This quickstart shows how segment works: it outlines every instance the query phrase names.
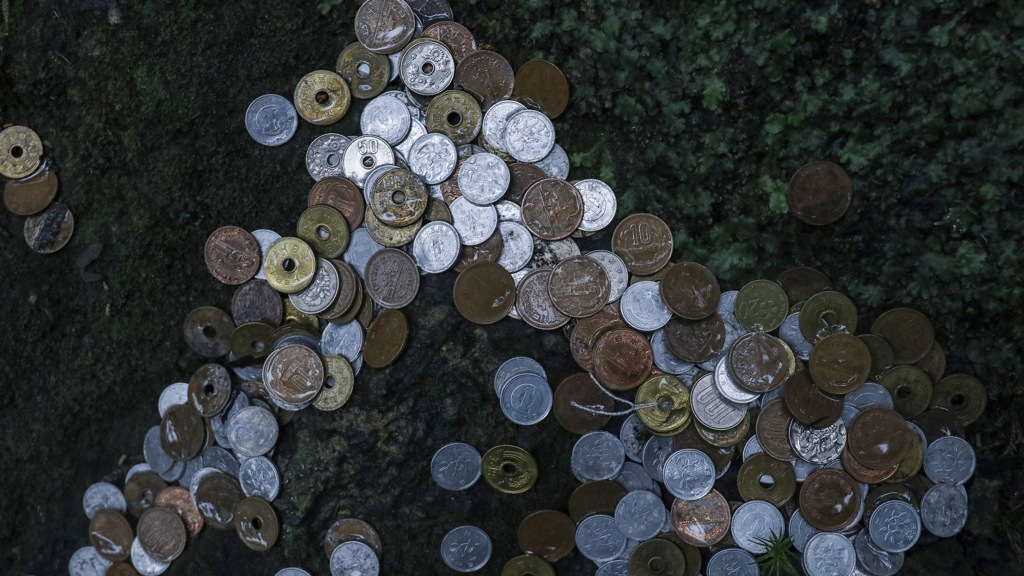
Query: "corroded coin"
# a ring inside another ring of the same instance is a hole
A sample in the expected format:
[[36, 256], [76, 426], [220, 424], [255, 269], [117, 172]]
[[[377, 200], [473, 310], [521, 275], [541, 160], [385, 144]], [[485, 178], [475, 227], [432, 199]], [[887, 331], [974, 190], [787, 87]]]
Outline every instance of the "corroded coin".
[[828, 426], [835, 422], [841, 417], [844, 404], [844, 397], [822, 391], [814, 382], [806, 370], [802, 370], [790, 376], [785, 386], [784, 397], [787, 409], [797, 421], [808, 426], [823, 427]]
[[370, 51], [380, 54], [389, 54], [400, 51], [413, 36], [416, 30], [416, 16], [409, 4], [402, 0], [370, 0], [359, 7], [355, 17], [354, 26], [357, 39]]
[[133, 530], [127, 519], [116, 510], [104, 509], [97, 512], [90, 522], [89, 527], [89, 536], [90, 542], [101, 557], [111, 562], [123, 561], [129, 557], [131, 545], [134, 538]]
[[695, 500], [689, 500], [675, 499], [670, 510], [672, 526], [678, 536], [687, 544], [698, 547], [706, 547], [719, 543], [729, 532], [732, 515], [729, 505], [725, 498], [717, 490], [711, 490], [707, 495]]
[[313, 251], [308, 244], [297, 238], [283, 237], [272, 243], [268, 249], [264, 258], [263, 269], [269, 284], [277, 291], [288, 294], [301, 291], [312, 283], [315, 277], [317, 260]]
[[632, 552], [629, 559], [629, 574], [637, 576], [653, 576], [657, 575], [672, 576], [684, 576], [686, 572], [686, 559], [681, 550], [674, 544], [666, 540], [658, 539], [652, 539], [640, 543]]
[[263, 381], [268, 392], [281, 406], [292, 410], [301, 408], [313, 401], [322, 388], [325, 376], [323, 362], [316, 352], [301, 344], [289, 344], [273, 351], [267, 358], [263, 367]]
[[330, 411], [339, 409], [349, 400], [354, 390], [355, 374], [348, 360], [341, 355], [326, 354], [322, 356], [325, 372], [324, 384], [320, 392], [313, 401], [314, 408], [324, 411]]
[[472, 95], [480, 104], [481, 108], [485, 110], [498, 101], [507, 100], [512, 94], [514, 86], [514, 72], [511, 66], [503, 56], [495, 52], [487, 50], [479, 50], [464, 57], [457, 66], [453, 85]]
[[953, 374], [939, 381], [934, 388], [931, 403], [933, 407], [945, 408], [954, 414], [958, 423], [963, 426], [971, 424], [984, 412], [987, 402], [987, 398], [984, 386], [978, 378], [965, 374]]
[[884, 408], [870, 408], [859, 413], [850, 428], [848, 436], [848, 446], [853, 457], [864, 466], [877, 469], [884, 469], [901, 462], [909, 446], [910, 434], [903, 417], [896, 411]]
[[456, 279], [453, 290], [453, 299], [456, 307], [462, 316], [476, 324], [492, 324], [504, 318], [513, 307], [516, 294], [515, 283], [508, 271], [496, 263], [481, 261], [470, 265], [463, 270]]
[[429, 132], [438, 132], [447, 136], [457, 145], [467, 144], [475, 139], [480, 132], [483, 114], [479, 104], [472, 96], [460, 90], [448, 90], [434, 97], [427, 108], [425, 124]]
[[193, 498], [206, 524], [217, 530], [233, 530], [234, 514], [237, 504], [245, 497], [236, 479], [226, 473], [218, 472], [212, 472], [200, 478], [195, 487]]
[[365, 207], [363, 195], [356, 184], [346, 178], [338, 176], [329, 176], [320, 180], [311, 187], [307, 202], [309, 206], [321, 204], [334, 208], [344, 216], [349, 226], [349, 231], [355, 230], [362, 224]]
[[370, 99], [382, 93], [387, 86], [391, 72], [391, 62], [386, 56], [372, 52], [360, 43], [356, 42], [345, 47], [338, 57], [335, 68], [338, 73], [348, 84], [352, 97], [359, 99]]
[[[217, 308], [209, 306], [202, 306], [191, 311], [186, 318], [183, 327], [184, 338], [188, 346], [199, 355], [208, 358], [216, 358], [226, 355], [230, 350], [230, 338], [234, 328], [234, 324], [231, 318], [223, 311]], [[280, 307], [280, 297], [275, 294]]]
[[386, 172], [375, 181], [370, 192], [370, 200], [369, 204], [374, 213], [381, 222], [389, 226], [400, 227], [410, 225], [422, 217], [427, 207], [428, 194], [423, 181], [416, 175], [408, 170], [398, 168]]
[[592, 515], [599, 514], [613, 516], [618, 504], [627, 493], [625, 488], [617, 482], [610, 480], [598, 480], [587, 482], [576, 488], [570, 496], [568, 503], [568, 512], [573, 521], [577, 523]]
[[840, 333], [831, 335], [819, 341], [812, 349], [808, 363], [808, 371], [815, 383], [824, 391], [833, 394], [846, 394], [860, 387], [870, 377], [871, 359], [870, 351], [863, 341], [853, 335]]
[[0, 175], [12, 179], [24, 178], [32, 174], [40, 164], [43, 151], [42, 141], [34, 131], [24, 126], [15, 125], [7, 128], [0, 132]]
[[564, 74], [556, 65], [545, 60], [537, 59], [528, 61], [521, 65], [515, 76], [512, 97], [525, 105], [543, 112], [550, 118], [554, 119], [563, 113], [569, 101], [569, 86]]
[[234, 525], [236, 533], [241, 541], [249, 548], [256, 551], [264, 551], [270, 548], [276, 543], [279, 533], [279, 525], [277, 515], [272, 506], [262, 496], [250, 496], [239, 501], [234, 512]]
[[799, 508], [807, 521], [817, 529], [825, 531], [838, 531], [852, 524], [859, 514], [862, 494], [855, 480], [843, 470], [823, 469], [811, 473], [804, 482], [799, 492]]
[[59, 186], [59, 180], [56, 170], [44, 163], [39, 169], [29, 176], [19, 180], [10, 180], [5, 184], [3, 197], [4, 203], [8, 210], [15, 215], [26, 216], [39, 213], [49, 206], [55, 197]]
[[555, 142], [555, 129], [550, 119], [540, 111], [528, 109], [524, 109], [510, 114], [505, 130], [503, 148], [514, 159], [521, 162], [538, 162], [544, 159], [553, 149]]
[[568, 258], [562, 261], [552, 269], [548, 284], [548, 291], [552, 304], [562, 313], [575, 318], [583, 318], [595, 314], [607, 303], [611, 288], [608, 276], [604, 268], [593, 259], [581, 255]]
[[187, 539], [186, 529], [181, 519], [174, 511], [160, 507], [152, 507], [145, 511], [139, 519], [137, 530], [140, 544], [148, 555], [161, 562], [170, 562], [177, 558], [183, 552]]
[[759, 443], [764, 452], [779, 460], [790, 461], [796, 460], [796, 456], [789, 442], [789, 434], [792, 417], [782, 399], [776, 399], [764, 406], [759, 414], [755, 425], [756, 435]]
[[845, 331], [852, 334], [856, 332], [857, 324], [857, 313], [855, 305], [847, 296], [835, 291], [822, 291], [809, 298], [801, 309], [799, 325], [801, 333], [809, 342], [814, 343], [819, 340], [819, 333], [823, 336], [832, 330], [845, 328]]
[[367, 331], [363, 348], [363, 353], [366, 365], [375, 368], [383, 368], [392, 364], [404, 349], [409, 333], [408, 322], [404, 314], [397, 310], [387, 310], [372, 321]]
[[673, 248], [672, 231], [662, 219], [650, 214], [640, 213], [630, 215], [623, 219], [615, 229], [612, 238], [612, 251], [621, 257], [631, 273], [641, 275], [653, 274], [665, 266], [671, 257]]
[[23, 232], [26, 243], [33, 251], [43, 254], [53, 253], [64, 247], [70, 239], [74, 230], [74, 217], [70, 210], [64, 205], [58, 202], [53, 202], [50, 206], [40, 213], [30, 216], [25, 220]]
[[423, 220], [416, 220], [411, 224], [406, 226], [398, 227], [389, 226], [380, 221], [372, 210], [368, 210], [365, 215], [365, 228], [373, 240], [383, 246], [394, 248], [405, 246], [414, 241], [415, 237], [423, 225]]
[[908, 308], [897, 308], [888, 311], [879, 316], [871, 326], [871, 332], [884, 338], [894, 349], [894, 364], [907, 364], [917, 362], [927, 354], [934, 342], [934, 333], [931, 323], [926, 316], [915, 310]]
[[518, 446], [508, 445], [500, 445], [492, 448], [485, 453], [482, 458], [482, 474], [486, 482], [494, 488], [506, 494], [518, 494], [528, 491], [536, 482], [538, 475], [538, 468], [535, 460], [528, 452]]
[[707, 362], [717, 357], [724, 347], [726, 342], [726, 327], [721, 317], [715, 313], [703, 319], [692, 321], [674, 317], [665, 325], [663, 334], [669, 350], [677, 357], [682, 360], [695, 363]]
[[629, 327], [624, 321], [615, 306], [608, 305], [595, 315], [579, 320], [573, 328], [570, 338], [570, 350], [578, 365], [585, 370], [593, 371], [593, 349], [596, 343], [605, 332], [615, 329], [624, 329]]
[[614, 411], [614, 401], [605, 394], [601, 392], [588, 373], [579, 373], [568, 376], [560, 382], [554, 393], [553, 410], [556, 419], [561, 426], [570, 432], [581, 435], [600, 429], [611, 419], [607, 413]]
[[789, 314], [789, 301], [781, 285], [773, 281], [760, 279], [752, 281], [744, 286], [739, 292], [734, 305], [736, 319], [748, 329], [769, 332], [778, 328]]
[[593, 349], [593, 373], [609, 389], [617, 391], [631, 390], [641, 385], [650, 373], [653, 363], [653, 355], [649, 342], [640, 334], [630, 329], [619, 329], [606, 332], [597, 341]]
[[637, 409], [637, 415], [647, 428], [655, 433], [664, 435], [673, 434], [686, 427], [691, 419], [690, 392], [682, 381], [670, 375], [655, 375], [646, 380], [640, 387], [637, 393], [636, 400], [636, 405], [653, 404], [655, 405]]
[[558, 240], [567, 237], [577, 229], [583, 218], [584, 208], [582, 197], [577, 189], [570, 183], [560, 179], [546, 178], [534, 183], [524, 194], [522, 200], [522, 214], [523, 224], [537, 237], [546, 240]]
[[566, 324], [571, 319], [554, 306], [548, 291], [549, 277], [551, 273], [551, 269], [538, 269], [530, 272], [520, 280], [517, 290], [515, 309], [522, 320], [532, 327], [543, 330], [553, 330]]
[[376, 556], [380, 557], [382, 553], [382, 543], [378, 533], [371, 525], [360, 519], [354, 518], [338, 518], [326, 532], [324, 548], [329, 558], [337, 547], [345, 542], [353, 541], [360, 542], [369, 546]]
[[189, 381], [188, 390], [189, 400], [202, 416], [211, 417], [220, 413], [227, 405], [230, 399], [232, 390], [230, 376], [226, 368], [218, 364], [206, 364], [197, 369]]
[[188, 488], [183, 486], [170, 486], [160, 491], [155, 498], [154, 505], [171, 510], [180, 516], [190, 538], [195, 538], [201, 531], [204, 525], [203, 519], [193, 500]]
[[737, 384], [749, 391], [756, 393], [765, 393], [777, 389], [796, 371], [796, 362], [794, 354], [787, 344], [780, 339], [759, 331], [745, 334], [734, 342], [727, 355], [727, 364], [730, 375]]
[[556, 562], [571, 553], [575, 547], [575, 523], [565, 513], [553, 510], [541, 510], [532, 513], [525, 517], [520, 524], [517, 531], [518, 544], [523, 551], [528, 554], [535, 554], [551, 562]]
[[692, 320], [700, 320], [716, 312], [721, 292], [716, 278], [705, 266], [692, 262], [681, 262], [671, 267], [660, 283], [660, 293], [667, 306], [676, 314], [685, 319]]
[[933, 385], [930, 376], [922, 369], [913, 365], [898, 365], [886, 371], [878, 377], [878, 382], [891, 392], [895, 409], [906, 418], [914, 418], [929, 407], [933, 393]]
[[450, 49], [455, 59], [456, 64], [460, 63], [467, 56], [478, 50], [476, 41], [471, 31], [461, 24], [448, 20], [431, 24], [423, 30], [422, 37], [435, 39], [440, 41]]
[[336, 209], [327, 205], [317, 204], [307, 208], [300, 216], [298, 221], [296, 236], [308, 244], [311, 249], [319, 256], [325, 258], [335, 258], [341, 255], [347, 247], [349, 242], [349, 228], [346, 218]]
[[337, 122], [347, 113], [351, 102], [351, 95], [349, 87], [345, 80], [334, 72], [323, 70], [317, 70], [307, 74], [297, 83], [293, 97], [295, 109], [302, 118], [315, 125], [328, 125]]
[[367, 262], [364, 276], [367, 294], [383, 307], [388, 308], [401, 308], [407, 306], [415, 297], [419, 289], [419, 282], [420, 278], [414, 260], [407, 254], [399, 250], [390, 248], [376, 252]]
[[776, 459], [766, 453], [754, 454], [746, 460], [740, 468], [737, 478], [737, 486], [741, 495], [746, 501], [757, 500], [763, 500], [781, 508], [792, 498], [796, 491], [796, 477], [793, 466], [788, 462]]
[[788, 186], [787, 198], [790, 209], [797, 218], [811, 225], [826, 225], [836, 222], [849, 208], [852, 197], [852, 187], [849, 177], [842, 168], [828, 161], [815, 161], [801, 167], [794, 174]]
[[[323, 258], [318, 258], [316, 272], [314, 279], [307, 287], [300, 291], [288, 295], [289, 304], [299, 312], [310, 316], [322, 313], [329, 309], [339, 295], [339, 278], [337, 269], [327, 260]], [[341, 226], [345, 226], [342, 219]], [[342, 218], [338, 214], [339, 221]]]
[[[256, 321], [277, 327], [282, 321], [284, 309], [282, 299], [279, 293], [270, 286], [265, 280], [253, 279], [239, 286], [233, 294], [231, 305], [231, 318], [236, 326]], [[200, 333], [205, 332], [205, 324], [199, 324]], [[228, 324], [223, 324], [223, 329], [228, 329]], [[186, 331], [190, 325], [186, 319]], [[223, 330], [213, 327], [219, 333]]]

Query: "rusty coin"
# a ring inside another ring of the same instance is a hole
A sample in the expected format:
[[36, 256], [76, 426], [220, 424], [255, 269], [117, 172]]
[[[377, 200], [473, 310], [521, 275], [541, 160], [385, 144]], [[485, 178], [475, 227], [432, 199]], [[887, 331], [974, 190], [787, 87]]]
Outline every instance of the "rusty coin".
[[432, 24], [423, 30], [422, 37], [435, 39], [441, 42], [450, 49], [457, 65], [469, 55], [477, 51], [477, 43], [471, 31], [463, 25], [453, 21], [447, 20]]
[[721, 541], [729, 532], [732, 516], [728, 502], [718, 491], [713, 489], [706, 495], [696, 500], [689, 500], [675, 499], [670, 510], [672, 526], [678, 536], [687, 544], [698, 547], [708, 547]]
[[593, 347], [593, 371], [598, 380], [611, 390], [619, 391], [632, 390], [644, 383], [653, 366], [653, 354], [650, 344], [641, 334], [629, 329], [619, 329], [606, 332]]
[[908, 364], [916, 362], [926, 355], [934, 342], [934, 333], [931, 323], [925, 315], [915, 310], [908, 308], [897, 308], [888, 311], [879, 316], [871, 326], [871, 333], [883, 337], [893, 347], [895, 364]]
[[515, 76], [512, 67], [504, 57], [496, 52], [485, 50], [479, 50], [465, 56], [457, 66], [454, 81], [454, 85], [473, 96], [480, 103], [481, 109], [486, 110], [495, 102], [509, 99], [513, 92]]
[[802, 370], [792, 375], [786, 382], [784, 396], [786, 406], [793, 417], [802, 424], [818, 428], [823, 428], [830, 425], [840, 418], [845, 402], [843, 396], [827, 393], [819, 388], [806, 370]]
[[579, 320], [573, 328], [570, 337], [570, 350], [578, 365], [585, 370], [593, 372], [593, 349], [599, 339], [609, 330], [629, 328], [614, 305], [606, 305], [601, 311], [590, 317]]
[[934, 388], [931, 403], [933, 407], [944, 408], [953, 412], [959, 424], [965, 426], [971, 424], [984, 412], [987, 402], [987, 398], [984, 385], [976, 377], [965, 374], [953, 374], [939, 381]]
[[522, 278], [517, 287], [517, 294], [515, 308], [521, 319], [532, 327], [543, 330], [551, 330], [561, 327], [569, 321], [569, 317], [562, 313], [553, 303], [548, 291], [549, 278], [552, 273], [550, 269], [535, 269]]
[[844, 471], [833, 469], [822, 469], [811, 473], [804, 482], [799, 492], [799, 509], [806, 520], [817, 529], [825, 531], [838, 531], [852, 524], [858, 515], [862, 498], [860, 489], [854, 479]]
[[727, 360], [729, 374], [740, 386], [754, 393], [764, 393], [772, 391], [782, 385], [796, 370], [796, 359], [792, 351], [786, 343], [780, 339], [763, 332], [751, 332], [739, 337], [728, 351]]
[[380, 54], [389, 54], [400, 51], [412, 38], [416, 30], [416, 16], [409, 4], [403, 0], [369, 0], [360, 6], [355, 17], [354, 26], [357, 39], [370, 51]]
[[629, 215], [618, 224], [613, 233], [611, 245], [612, 251], [622, 258], [628, 270], [633, 274], [644, 275], [654, 274], [666, 265], [671, 257], [673, 249], [672, 231], [664, 221], [654, 215], [643, 213]]
[[794, 304], [805, 301], [816, 293], [833, 289], [833, 284], [824, 274], [815, 269], [807, 267], [793, 267], [785, 270], [776, 277], [776, 281], [782, 286], [790, 303]]
[[150, 471], [144, 471], [132, 475], [125, 483], [124, 494], [129, 512], [137, 518], [141, 516], [143, 512], [153, 506], [158, 495], [162, 490], [167, 488], [167, 484], [157, 473]]
[[255, 359], [264, 357], [271, 352], [273, 334], [276, 327], [262, 322], [255, 321], [243, 324], [237, 327], [231, 335], [231, 350], [234, 357], [238, 359], [246, 358]]
[[425, 185], [421, 179], [411, 171], [400, 168], [396, 168], [385, 173], [374, 182], [370, 194], [370, 206], [374, 213], [382, 223], [390, 226], [399, 227], [410, 225], [422, 217], [427, 207], [428, 194]]
[[387, 248], [374, 253], [366, 263], [364, 277], [367, 294], [380, 305], [386, 308], [401, 308], [407, 306], [415, 297], [419, 289], [420, 277], [414, 260], [403, 251], [391, 248]]
[[324, 549], [329, 559], [336, 547], [345, 542], [356, 541], [365, 544], [370, 547], [378, 558], [382, 555], [382, 542], [376, 530], [363, 520], [354, 518], [338, 518], [327, 531], [324, 543]]
[[111, 562], [119, 562], [128, 558], [134, 535], [131, 525], [123, 515], [115, 510], [109, 509], [104, 509], [97, 512], [90, 522], [89, 529], [89, 536], [90, 542], [100, 556]]
[[551, 562], [556, 562], [571, 553], [575, 546], [575, 524], [565, 513], [553, 510], [541, 510], [532, 513], [522, 520], [517, 531], [518, 544], [523, 551], [528, 554], [535, 554]]
[[180, 517], [174, 511], [160, 507], [151, 507], [143, 513], [138, 522], [137, 528], [140, 545], [151, 557], [161, 562], [170, 562], [177, 558], [183, 552], [187, 538], [186, 529]]
[[544, 178], [532, 184], [522, 197], [522, 223], [538, 238], [551, 241], [566, 238], [577, 229], [584, 216], [584, 206], [581, 194], [572, 184], [564, 180], [549, 178]]
[[608, 275], [603, 266], [591, 258], [581, 255], [567, 258], [558, 263], [551, 271], [548, 282], [548, 293], [552, 304], [565, 315], [575, 318], [584, 318], [595, 314], [603, 308], [607, 303], [611, 288]]
[[913, 365], [898, 365], [888, 370], [879, 376], [878, 382], [889, 390], [892, 396], [895, 409], [906, 418], [913, 418], [925, 410], [930, 405], [933, 392], [933, 385], [931, 379], [925, 371]]
[[194, 538], [200, 533], [204, 525], [203, 519], [187, 487], [179, 486], [169, 486], [158, 493], [155, 499], [154, 505], [172, 510], [182, 519], [189, 537]]
[[613, 516], [618, 503], [627, 493], [625, 488], [617, 482], [612, 480], [600, 480], [587, 482], [576, 488], [570, 496], [568, 503], [568, 512], [573, 521], [577, 524], [585, 518], [595, 514], [601, 514]]
[[284, 308], [281, 296], [265, 280], [253, 279], [239, 286], [232, 297], [231, 308], [232, 320], [236, 326], [255, 321], [261, 322], [273, 326], [279, 326], [283, 316]]
[[903, 417], [894, 410], [879, 407], [861, 411], [853, 421], [848, 432], [848, 448], [854, 458], [863, 465], [875, 469], [884, 469], [901, 462], [909, 446], [911, 434]]
[[336, 73], [325, 70], [317, 70], [307, 74], [297, 83], [293, 96], [294, 105], [296, 110], [301, 117], [312, 124], [321, 126], [332, 124], [340, 120], [347, 112], [351, 103], [351, 93], [348, 85], [344, 79]]
[[202, 417], [212, 417], [218, 415], [227, 405], [230, 399], [232, 390], [230, 376], [226, 368], [218, 364], [211, 363], [202, 366], [195, 371], [189, 381], [188, 391], [190, 402]]
[[556, 419], [561, 426], [572, 433], [580, 435], [601, 429], [610, 419], [610, 415], [589, 412], [573, 404], [597, 411], [604, 412], [614, 411], [614, 402], [609, 396], [601, 392], [589, 373], [578, 373], [569, 376], [561, 381], [554, 392], [553, 411]]
[[674, 317], [665, 325], [663, 334], [669, 349], [672, 353], [682, 360], [695, 363], [707, 362], [717, 357], [724, 347], [726, 338], [726, 329], [723, 320], [715, 313], [703, 319], [692, 321]]
[[796, 460], [796, 456], [789, 442], [789, 433], [792, 417], [782, 399], [777, 399], [770, 402], [761, 409], [755, 424], [756, 437], [764, 452], [779, 460], [790, 461]]
[[691, 262], [682, 262], [674, 265], [667, 271], [660, 284], [660, 293], [667, 306], [677, 315], [688, 320], [699, 320], [707, 317], [716, 312], [721, 292], [716, 278], [707, 268], [699, 264]]
[[294, 408], [301, 407], [314, 400], [324, 384], [325, 372], [322, 360], [316, 352], [302, 344], [289, 344], [273, 351], [267, 358], [263, 367], [263, 381], [270, 395], [285, 407]]
[[338, 57], [335, 68], [338, 74], [347, 82], [352, 97], [359, 99], [370, 99], [382, 93], [390, 80], [391, 68], [391, 63], [388, 57], [373, 52], [369, 50], [358, 41], [345, 47]]
[[55, 197], [59, 186], [59, 179], [55, 170], [44, 165], [34, 173], [27, 177], [20, 180], [10, 180], [5, 184], [3, 199], [6, 207], [11, 213], [21, 216], [27, 216], [39, 213], [49, 206]]
[[276, 542], [279, 535], [279, 525], [276, 513], [272, 506], [261, 496], [250, 496], [239, 501], [234, 512], [234, 525], [236, 533], [242, 542], [249, 548], [256, 551], [264, 551], [272, 547]]
[[161, 421], [160, 430], [160, 438], [163, 449], [172, 459], [183, 462], [191, 459], [197, 455], [204, 446], [206, 439], [206, 428], [201, 415], [191, 404], [176, 404], [167, 409]]
[[416, 220], [410, 225], [399, 227], [395, 227], [387, 225], [380, 221], [372, 210], [367, 210], [364, 217], [365, 227], [370, 237], [381, 245], [394, 248], [404, 246], [412, 242], [422, 226], [422, 220]]
[[358, 187], [352, 182], [346, 178], [334, 176], [328, 176], [315, 183], [310, 190], [307, 202], [308, 206], [321, 205], [326, 205], [335, 209], [344, 216], [349, 226], [350, 231], [359, 227], [363, 220], [365, 208], [364, 196]]
[[528, 61], [521, 65], [515, 75], [512, 97], [527, 106], [544, 112], [548, 117], [553, 119], [562, 114], [566, 108], [569, 98], [569, 86], [564, 74], [557, 66], [546, 60], [536, 59]]
[[477, 262], [465, 268], [456, 279], [453, 290], [453, 299], [456, 307], [462, 316], [477, 324], [492, 324], [504, 318], [513, 307], [516, 293], [515, 283], [511, 275], [504, 267], [492, 262]]
[[366, 365], [375, 368], [383, 368], [392, 364], [404, 349], [409, 333], [408, 321], [403, 313], [397, 310], [387, 310], [372, 321], [366, 333], [363, 353]]
[[850, 334], [837, 333], [826, 337], [815, 344], [811, 351], [808, 363], [808, 371], [817, 386], [826, 392], [833, 394], [846, 394], [859, 388], [870, 377], [871, 361], [871, 352], [862, 340]]
[[216, 472], [202, 477], [197, 484], [193, 499], [206, 524], [217, 530], [233, 530], [234, 514], [238, 503], [245, 497], [236, 478], [224, 473]]
[[205, 262], [212, 275], [220, 282], [230, 285], [239, 285], [251, 279], [259, 270], [261, 254], [260, 245], [250, 233], [236, 226], [224, 226], [215, 230], [207, 239], [204, 250]]
[[[447, 136], [457, 145], [468, 144], [479, 135], [482, 123], [483, 114], [479, 104], [472, 96], [460, 90], [448, 90], [434, 97], [427, 108], [425, 124], [429, 132], [438, 132]], [[457, 179], [458, 167], [453, 175], [449, 180]], [[445, 194], [445, 200], [450, 203], [454, 198], [449, 199], [449, 195]]]
[[794, 174], [789, 183], [787, 197], [789, 208], [798, 219], [811, 225], [825, 225], [833, 223], [840, 219], [849, 207], [852, 199], [852, 187], [849, 177], [842, 168], [828, 161], [815, 161], [801, 167]]
[[[216, 358], [226, 355], [230, 350], [230, 338], [235, 326], [228, 314], [218, 308], [209, 306], [202, 306], [191, 311], [186, 318], [183, 327], [183, 332], [186, 343], [195, 353], [207, 358]], [[275, 294], [279, 307], [281, 298]]]
[[37, 253], [48, 254], [58, 251], [68, 243], [74, 231], [74, 216], [66, 206], [58, 202], [53, 202], [50, 206], [40, 213], [26, 218], [23, 229], [24, 237], [28, 246]]

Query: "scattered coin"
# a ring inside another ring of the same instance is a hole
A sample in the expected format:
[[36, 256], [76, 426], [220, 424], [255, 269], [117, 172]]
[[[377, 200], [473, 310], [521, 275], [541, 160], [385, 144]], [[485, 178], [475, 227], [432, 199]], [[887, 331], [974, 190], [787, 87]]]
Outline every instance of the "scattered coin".
[[795, 216], [804, 222], [814, 225], [826, 225], [836, 222], [849, 208], [852, 198], [852, 187], [849, 177], [839, 166], [827, 161], [816, 161], [803, 166], [795, 172], [789, 184], [787, 196], [789, 207]]

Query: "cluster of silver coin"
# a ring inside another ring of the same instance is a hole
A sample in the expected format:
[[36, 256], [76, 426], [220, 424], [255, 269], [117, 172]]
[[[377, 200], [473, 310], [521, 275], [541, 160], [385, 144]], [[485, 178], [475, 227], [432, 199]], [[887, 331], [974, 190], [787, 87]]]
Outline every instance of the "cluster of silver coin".
[[525, 426], [533, 425], [542, 421], [550, 412], [553, 405], [553, 393], [544, 368], [534, 359], [527, 357], [513, 357], [502, 364], [496, 372], [494, 379], [494, 389], [499, 401], [502, 412], [513, 423]]

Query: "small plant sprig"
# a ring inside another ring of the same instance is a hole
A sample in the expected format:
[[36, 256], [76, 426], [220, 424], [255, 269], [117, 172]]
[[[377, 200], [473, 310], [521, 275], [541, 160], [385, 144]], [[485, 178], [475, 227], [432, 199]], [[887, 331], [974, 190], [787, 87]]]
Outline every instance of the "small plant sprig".
[[773, 531], [771, 537], [767, 538], [758, 537], [753, 540], [765, 548], [764, 552], [756, 557], [761, 576], [780, 576], [784, 575], [799, 576], [800, 572], [796, 566], [797, 557], [794, 551], [792, 538], [788, 536], [781, 536]]

